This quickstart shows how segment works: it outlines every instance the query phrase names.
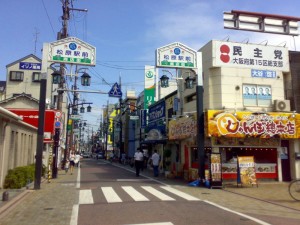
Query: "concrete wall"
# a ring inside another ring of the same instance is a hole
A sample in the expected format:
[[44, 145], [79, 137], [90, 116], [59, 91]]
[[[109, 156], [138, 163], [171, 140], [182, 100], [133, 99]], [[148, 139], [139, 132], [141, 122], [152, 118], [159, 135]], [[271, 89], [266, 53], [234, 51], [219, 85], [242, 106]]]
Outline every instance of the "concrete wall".
[[0, 107], [0, 188], [3, 188], [4, 181], [7, 174], [8, 170], [16, 167], [29, 165], [35, 162], [36, 145], [37, 137], [37, 129], [29, 124], [23, 122], [20, 117]]

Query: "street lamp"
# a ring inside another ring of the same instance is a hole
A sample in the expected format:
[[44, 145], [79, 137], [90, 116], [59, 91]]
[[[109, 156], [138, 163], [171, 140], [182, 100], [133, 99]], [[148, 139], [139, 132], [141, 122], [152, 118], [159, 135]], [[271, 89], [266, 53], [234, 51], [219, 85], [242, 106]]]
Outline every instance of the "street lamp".
[[196, 78], [194, 77], [188, 76], [185, 80], [186, 89], [193, 89]]
[[161, 87], [164, 88], [170, 87], [169, 86], [169, 77], [167, 75], [163, 75], [160, 79], [161, 83]]
[[90, 86], [90, 84], [91, 76], [85, 72], [84, 72], [82, 76], [81, 77], [81, 85], [84, 86]]

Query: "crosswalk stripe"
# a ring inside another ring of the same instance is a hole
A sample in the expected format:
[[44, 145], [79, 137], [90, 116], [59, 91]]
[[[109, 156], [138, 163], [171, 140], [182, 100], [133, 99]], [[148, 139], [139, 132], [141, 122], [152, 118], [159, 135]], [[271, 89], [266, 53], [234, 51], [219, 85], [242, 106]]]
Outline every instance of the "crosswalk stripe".
[[195, 197], [180, 191], [171, 187], [166, 186], [162, 186], [160, 187], [180, 197], [190, 201], [199, 201], [201, 200]]
[[93, 199], [92, 192], [91, 190], [80, 190], [79, 199], [79, 204], [92, 204], [94, 203]]
[[112, 187], [103, 187], [101, 188], [106, 199], [108, 203], [112, 203], [121, 202], [123, 201], [121, 199], [113, 189]]
[[174, 201], [175, 199], [157, 190], [150, 186], [142, 186], [143, 190], [144, 189], [158, 198], [164, 201]]
[[149, 199], [147, 198], [139, 192], [132, 187], [130, 186], [122, 186], [123, 190], [129, 194], [135, 201], [149, 201]]

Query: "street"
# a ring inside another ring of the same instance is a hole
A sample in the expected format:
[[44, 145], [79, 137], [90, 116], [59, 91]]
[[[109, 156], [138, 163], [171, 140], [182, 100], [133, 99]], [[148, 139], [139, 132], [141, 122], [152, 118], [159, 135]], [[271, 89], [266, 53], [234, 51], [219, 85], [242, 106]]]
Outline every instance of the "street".
[[122, 165], [117, 162], [112, 163], [108, 161], [89, 158], [81, 160], [81, 168], [76, 168], [72, 175], [61, 170], [57, 178], [50, 181], [43, 180], [41, 190], [26, 189], [8, 202], [0, 204], [0, 225], [38, 225], [42, 224], [65, 225], [152, 225], [229, 224], [298, 225], [300, 220], [300, 204], [289, 197], [287, 189], [288, 183], [260, 183], [258, 188], [246, 187], [226, 186], [222, 189], [211, 189], [189, 186], [187, 181], [179, 179], [167, 179], [162, 176], [154, 179], [151, 170], [144, 170], [139, 178], [135, 176], [134, 168]]
[[129, 167], [124, 167], [102, 160], [96, 161], [92, 159], [85, 159], [81, 167], [81, 173], [78, 216], [78, 224], [101, 224], [105, 225], [114, 224], [174, 224], [182, 225], [191, 224], [270, 224], [257, 218], [244, 216], [240, 214], [222, 209], [206, 202], [201, 199], [178, 190], [171, 185], [170, 186], [149, 177], [149, 173], [144, 176], [136, 177], [134, 171]]

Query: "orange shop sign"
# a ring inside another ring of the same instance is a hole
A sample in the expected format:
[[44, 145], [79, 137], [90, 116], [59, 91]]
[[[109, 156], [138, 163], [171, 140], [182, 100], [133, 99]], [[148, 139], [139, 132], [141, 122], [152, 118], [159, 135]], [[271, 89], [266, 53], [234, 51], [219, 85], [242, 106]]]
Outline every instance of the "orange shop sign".
[[300, 138], [300, 115], [298, 114], [291, 113], [269, 112], [265, 113], [245, 112], [227, 112], [223, 110], [208, 110], [208, 136], [215, 137], [222, 137], [220, 136], [243, 138], [247, 137], [268, 138], [274, 137], [287, 138]]

